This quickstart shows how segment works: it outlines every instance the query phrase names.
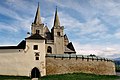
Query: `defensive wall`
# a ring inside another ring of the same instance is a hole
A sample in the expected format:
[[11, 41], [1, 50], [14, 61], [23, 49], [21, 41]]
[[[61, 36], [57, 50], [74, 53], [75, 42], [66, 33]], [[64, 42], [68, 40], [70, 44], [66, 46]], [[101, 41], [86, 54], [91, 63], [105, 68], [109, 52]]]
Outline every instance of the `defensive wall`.
[[116, 75], [115, 69], [115, 65], [113, 61], [106, 58], [102, 58], [100, 57], [91, 55], [87, 56], [72, 54], [47, 54], [46, 57], [46, 73], [47, 75], [56, 74], [74, 73], [81, 72], [85, 73], [89, 73], [103, 75]]

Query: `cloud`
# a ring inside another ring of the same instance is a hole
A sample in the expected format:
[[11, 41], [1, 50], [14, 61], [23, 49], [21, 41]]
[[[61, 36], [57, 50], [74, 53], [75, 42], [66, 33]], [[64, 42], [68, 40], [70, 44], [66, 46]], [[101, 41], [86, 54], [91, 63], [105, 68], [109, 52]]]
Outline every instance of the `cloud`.
[[[33, 1], [23, 0], [6, 0], [5, 3], [5, 4], [10, 7], [8, 8], [18, 12], [22, 13], [27, 16], [29, 14], [33, 14], [35, 13], [31, 11], [33, 10], [34, 12], [34, 8], [35, 10], [37, 5], [34, 5]], [[19, 4], [18, 5], [18, 3], [19, 3]], [[26, 15], [26, 13], [27, 13], [27, 14]]]
[[116, 32], [115, 35], [116, 38], [120, 39], [120, 32]]
[[[94, 15], [96, 15], [96, 11], [92, 8], [91, 7], [91, 6], [88, 1], [81, 1], [77, 0], [75, 1], [71, 0], [67, 1], [61, 0], [60, 1], [54, 0], [46, 0], [49, 1], [51, 3], [53, 3], [57, 5], [58, 6], [62, 7], [63, 9], [66, 8], [70, 9], [74, 12], [75, 11], [82, 15], [83, 18], [89, 19], [93, 18]], [[73, 5], [74, 5], [74, 6], [73, 7]]]
[[104, 46], [106, 45], [101, 45], [89, 44], [91, 43], [87, 44], [81, 44], [78, 42], [74, 42], [74, 44], [76, 51], [78, 55], [81, 54], [82, 55], [86, 55], [95, 54], [97, 56], [106, 57], [107, 58], [111, 58], [111, 59], [119, 57], [120, 56], [115, 56], [118, 55], [119, 55], [120, 50], [119, 49], [120, 45], [115, 45], [117, 44], [112, 45], [114, 44], [108, 45]]
[[98, 35], [98, 33], [106, 33], [108, 29], [107, 28], [103, 23], [102, 25], [102, 23], [98, 18], [94, 18], [94, 19], [88, 21], [84, 23], [83, 22], [81, 28], [80, 26], [81, 32], [81, 34], [90, 34], [94, 33], [92, 34], [97, 33], [97, 37]]
[[1, 14], [5, 16], [19, 20], [22, 20], [22, 18], [18, 15], [19, 14], [14, 11], [0, 5], [0, 14]]
[[[95, 8], [95, 10], [96, 8], [99, 13], [100, 14], [112, 16], [119, 16], [120, 18], [120, 14], [118, 13], [120, 13], [119, 8], [120, 10], [120, 6], [119, 2], [118, 2], [115, 0], [99, 0], [101, 1], [97, 0], [90, 0], [90, 2], [91, 6]], [[104, 3], [103, 4], [103, 2], [104, 2]]]
[[16, 27], [13, 25], [11, 25], [0, 22], [0, 31], [5, 30], [12, 32], [17, 32], [18, 31]]
[[[69, 33], [73, 32], [74, 34], [75, 35], [79, 37], [81, 36], [85, 36], [88, 35], [92, 37], [92, 38], [94, 37], [97, 38], [95, 37], [100, 38], [101, 38], [106, 35], [106, 36], [109, 34], [106, 34], [108, 30], [107, 26], [103, 23], [102, 22], [99, 18], [94, 18], [87, 20], [83, 22], [82, 22], [74, 17], [70, 16], [69, 14], [65, 12], [60, 11], [58, 12], [61, 24], [65, 27], [65, 31], [68, 33]], [[52, 16], [51, 18], [53, 18]], [[50, 22], [52, 22], [51, 20]]]
[[[58, 1], [54, 0], [46, 0], [49, 1], [51, 3], [57, 4], [59, 6], [64, 8], [68, 8], [72, 10], [73, 12], [76, 11], [80, 14], [82, 15], [78, 17], [80, 17], [84, 18], [86, 20], [91, 20], [91, 19], [99, 17], [104, 20], [102, 23], [105, 24], [104, 22], [106, 22], [106, 24], [111, 24], [112, 26], [114, 25], [118, 25], [116, 26], [120, 25], [119, 22], [120, 24], [120, 18], [117, 17], [120, 17], [120, 12], [119, 8], [120, 10], [120, 5], [118, 0], [94, 0], [80, 1], [76, 0], [76, 1], [71, 0], [67, 1], [66, 2], [62, 0]], [[116, 24], [113, 23], [115, 22]]]
[[[94, 18], [90, 20], [83, 22], [81, 22], [77, 19], [72, 17], [64, 12], [59, 11], [58, 14], [59, 14], [60, 22], [64, 27], [65, 28], [65, 32], [69, 34], [74, 33], [74, 36], [78, 37], [78, 38], [82, 36], [82, 37], [86, 37], [84, 36], [88, 37], [88, 34], [90, 38], [92, 38], [96, 39], [97, 37], [97, 39], [101, 38], [105, 38], [105, 35], [107, 39], [108, 35], [107, 33], [108, 31], [108, 27], [107, 29], [106, 25], [104, 25], [100, 19], [96, 18]], [[50, 23], [48, 24], [51, 24], [51, 20]]]
[[[50, 9], [54, 9], [52, 8], [57, 5], [60, 9], [58, 10], [58, 14], [60, 19], [61, 26], [64, 26], [65, 30], [70, 40], [74, 42], [75, 48], [77, 51], [77, 53], [84, 54], [95, 54], [101, 56], [110, 57], [115, 56], [113, 57], [117, 57], [120, 51], [119, 48], [120, 33], [119, 27], [120, 23], [120, 2], [116, 2], [120, 0], [86, 0], [88, 1], [80, 0], [70, 0], [66, 1], [62, 0], [45, 0], [47, 3], [44, 4], [50, 4], [46, 6], [42, 4], [47, 9], [41, 8], [42, 15], [42, 21], [47, 24], [50, 29], [53, 27], [54, 16], [54, 12]], [[0, 8], [0, 14], [1, 14], [11, 19], [6, 23], [7, 22], [0, 22], [0, 31], [5, 30], [10, 31], [11, 34], [9, 35], [14, 35], [14, 33], [15, 31], [17, 35], [23, 35], [24, 32], [30, 31], [31, 23], [33, 22], [37, 5], [34, 4], [34, 1], [22, 0], [6, 0], [3, 5], [1, 3]], [[10, 39], [11, 42], [9, 43], [14, 43], [14, 40]], [[2, 42], [5, 44], [5, 43], [8, 44], [9, 42], [7, 41]], [[7, 35], [2, 37], [4, 39]], [[19, 37], [14, 37], [14, 39], [15, 39]], [[18, 38], [22, 38], [21, 36]], [[21, 39], [16, 39], [19, 40]], [[7, 25], [7, 29], [6, 27]]]
[[[0, 42], [3, 42], [1, 43], [0, 44], [1, 45], [14, 45], [20, 43], [18, 42], [22, 40], [20, 39], [24, 39], [26, 36], [26, 34], [29, 30], [30, 32], [32, 22], [34, 18], [34, 14], [32, 15], [31, 16], [31, 12], [35, 13], [34, 12], [36, 9], [35, 7], [34, 10], [34, 11], [31, 10], [33, 9], [28, 7], [29, 3], [24, 1], [15, 0], [16, 1], [12, 0], [8, 0], [4, 2], [3, 1], [4, 5], [2, 3], [0, 6], [0, 14], [2, 15], [1, 18], [2, 18], [0, 24], [0, 31], [1, 37]], [[33, 5], [30, 6], [33, 7], [35, 6]], [[26, 2], [26, 6], [25, 4]], [[22, 5], [19, 5], [20, 4]]]
[[[31, 16], [31, 13], [35, 13], [34, 12], [36, 9], [37, 8], [33, 5], [30, 6], [30, 4], [33, 4], [30, 2], [28, 2], [24, 0], [18, 1], [20, 0], [6, 0], [4, 3], [4, 5], [0, 5], [0, 14], [6, 16], [6, 18], [3, 18], [5, 19], [1, 22], [0, 26], [1, 24], [1, 29], [2, 29], [6, 30], [4, 29], [11, 31], [21, 31], [19, 30], [29, 31], [30, 28], [33, 20], [34, 14]], [[7, 21], [7, 17], [9, 19], [7, 23], [4, 21]], [[8, 28], [3, 27], [5, 26], [8, 26]], [[34, 11], [33, 9], [34, 7]]]

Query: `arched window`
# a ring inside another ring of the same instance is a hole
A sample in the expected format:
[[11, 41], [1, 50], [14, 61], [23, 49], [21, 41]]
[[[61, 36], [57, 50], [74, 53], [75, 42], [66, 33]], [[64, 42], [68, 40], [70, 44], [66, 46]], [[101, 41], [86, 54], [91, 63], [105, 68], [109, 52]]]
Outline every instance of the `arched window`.
[[40, 78], [40, 72], [38, 68], [34, 67], [31, 72], [31, 78]]
[[48, 45], [47, 52], [48, 53], [52, 53], [52, 48], [49, 46]]

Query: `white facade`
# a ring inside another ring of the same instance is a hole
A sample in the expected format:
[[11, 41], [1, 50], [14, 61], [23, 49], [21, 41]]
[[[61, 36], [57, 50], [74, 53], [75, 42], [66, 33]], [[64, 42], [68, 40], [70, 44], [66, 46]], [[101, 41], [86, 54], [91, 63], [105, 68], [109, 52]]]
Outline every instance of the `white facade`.
[[[9, 49], [5, 50], [7, 49], [0, 50], [0, 75], [8, 75], [23, 76], [31, 76], [31, 70], [35, 67], [37, 67], [39, 69], [41, 76], [42, 76], [46, 75], [45, 64], [46, 63], [45, 60], [45, 40], [26, 40], [26, 49]], [[34, 45], [38, 45], [38, 50], [35, 50], [33, 49]], [[39, 55], [38, 58], [39, 56], [39, 60], [36, 60], [36, 53], [40, 54]]]

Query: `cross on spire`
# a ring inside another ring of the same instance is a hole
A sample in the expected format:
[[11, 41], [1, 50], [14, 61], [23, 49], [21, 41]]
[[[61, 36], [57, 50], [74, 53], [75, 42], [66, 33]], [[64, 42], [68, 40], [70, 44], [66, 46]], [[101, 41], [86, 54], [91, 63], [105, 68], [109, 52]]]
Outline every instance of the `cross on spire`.
[[38, 1], [38, 5], [35, 17], [34, 22], [34, 24], [42, 24], [41, 20], [40, 11], [39, 3]]

